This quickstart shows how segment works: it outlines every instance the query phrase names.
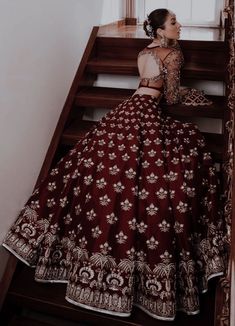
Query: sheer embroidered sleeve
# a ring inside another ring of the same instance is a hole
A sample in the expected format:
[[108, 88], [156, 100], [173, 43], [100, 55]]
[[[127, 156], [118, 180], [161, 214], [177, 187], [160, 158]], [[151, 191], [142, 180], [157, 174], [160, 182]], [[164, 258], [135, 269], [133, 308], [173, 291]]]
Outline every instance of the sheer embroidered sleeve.
[[180, 69], [183, 63], [183, 57], [181, 51], [182, 50], [174, 49], [167, 55], [163, 62], [164, 66], [165, 73], [164, 76], [164, 96], [167, 104], [170, 105], [178, 103], [180, 100]]

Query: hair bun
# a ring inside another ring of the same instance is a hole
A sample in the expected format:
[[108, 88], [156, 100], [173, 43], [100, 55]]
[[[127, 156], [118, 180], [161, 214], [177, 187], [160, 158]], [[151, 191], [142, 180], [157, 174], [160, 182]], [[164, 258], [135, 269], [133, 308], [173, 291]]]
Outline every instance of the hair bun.
[[154, 32], [153, 27], [152, 27], [149, 19], [146, 19], [143, 24], [143, 28], [147, 36], [151, 38], [154, 38]]

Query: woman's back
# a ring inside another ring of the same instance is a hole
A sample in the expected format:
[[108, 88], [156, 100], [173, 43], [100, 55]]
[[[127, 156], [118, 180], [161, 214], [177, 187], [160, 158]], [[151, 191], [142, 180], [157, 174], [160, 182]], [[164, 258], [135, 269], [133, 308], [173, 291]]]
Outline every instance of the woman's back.
[[172, 48], [165, 48], [158, 46], [152, 46], [153, 42], [152, 44], [144, 49], [139, 53], [137, 61], [140, 78], [140, 82], [139, 87], [137, 91], [138, 94], [148, 94], [153, 96], [158, 97], [164, 92], [166, 96], [166, 101], [171, 103], [177, 102], [175, 98], [172, 100], [173, 93], [178, 94], [179, 90], [179, 80], [180, 68], [182, 64], [183, 58], [180, 50]]

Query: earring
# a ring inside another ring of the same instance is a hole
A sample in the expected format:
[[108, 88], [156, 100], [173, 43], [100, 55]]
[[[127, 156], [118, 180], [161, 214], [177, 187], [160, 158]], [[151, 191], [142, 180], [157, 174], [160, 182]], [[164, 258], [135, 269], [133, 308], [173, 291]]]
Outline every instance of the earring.
[[161, 40], [160, 41], [161, 47], [167, 47], [168, 45], [168, 39], [166, 37], [161, 35]]

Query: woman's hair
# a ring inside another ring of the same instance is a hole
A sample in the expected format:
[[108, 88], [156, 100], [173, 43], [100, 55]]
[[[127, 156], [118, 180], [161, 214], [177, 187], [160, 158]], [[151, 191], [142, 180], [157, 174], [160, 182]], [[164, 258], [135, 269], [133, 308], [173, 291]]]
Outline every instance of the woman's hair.
[[170, 12], [166, 9], [162, 9], [157, 9], [153, 11], [147, 16], [148, 18], [144, 21], [143, 26], [143, 28], [147, 36], [148, 36], [151, 38], [153, 38], [157, 36], [156, 33], [157, 29], [160, 28], [164, 29], [164, 24], [169, 13]]

